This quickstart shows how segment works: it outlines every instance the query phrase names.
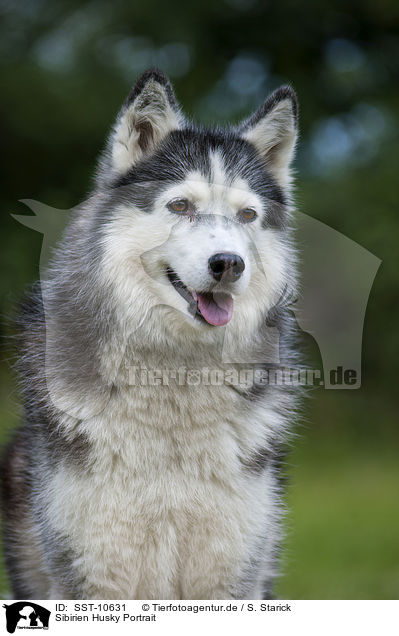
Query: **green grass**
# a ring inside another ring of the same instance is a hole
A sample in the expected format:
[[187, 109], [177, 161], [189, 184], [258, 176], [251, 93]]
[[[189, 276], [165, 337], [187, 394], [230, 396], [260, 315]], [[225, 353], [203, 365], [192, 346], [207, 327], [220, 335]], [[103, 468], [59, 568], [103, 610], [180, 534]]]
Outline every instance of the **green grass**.
[[[4, 371], [5, 362], [0, 368], [0, 384], [1, 388], [0, 397], [0, 448], [2, 449], [4, 444], [11, 434], [12, 429], [18, 424], [19, 416], [18, 398], [15, 387], [10, 379], [9, 374]], [[3, 552], [0, 548], [0, 598], [5, 598], [9, 593], [9, 585], [4, 566]]]
[[[283, 574], [277, 586], [277, 595], [283, 598], [324, 599], [393, 599], [399, 597], [399, 509], [398, 502], [399, 480], [398, 443], [396, 435], [388, 436], [389, 424], [385, 429], [381, 441], [380, 428], [382, 422], [379, 418], [372, 441], [368, 430], [357, 437], [353, 428], [344, 433], [342, 427], [320, 430], [314, 425], [303, 433], [290, 457], [288, 498], [288, 532], [284, 547]], [[330, 393], [319, 400], [326, 406], [335, 399]], [[350, 395], [338, 399], [350, 405]], [[315, 425], [318, 420], [316, 407]]]

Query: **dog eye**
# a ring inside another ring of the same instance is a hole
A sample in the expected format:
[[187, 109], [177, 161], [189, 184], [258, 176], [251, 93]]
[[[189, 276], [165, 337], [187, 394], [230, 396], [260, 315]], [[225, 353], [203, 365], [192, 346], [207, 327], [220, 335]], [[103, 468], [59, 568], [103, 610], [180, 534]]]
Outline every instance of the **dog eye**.
[[167, 206], [170, 211], [174, 213], [180, 214], [184, 214], [190, 211], [190, 205], [188, 200], [184, 199], [176, 199], [170, 202], [169, 202]]
[[257, 216], [257, 214], [255, 210], [251, 208], [245, 208], [238, 212], [237, 216], [240, 222], [245, 223], [251, 222], [254, 221]]

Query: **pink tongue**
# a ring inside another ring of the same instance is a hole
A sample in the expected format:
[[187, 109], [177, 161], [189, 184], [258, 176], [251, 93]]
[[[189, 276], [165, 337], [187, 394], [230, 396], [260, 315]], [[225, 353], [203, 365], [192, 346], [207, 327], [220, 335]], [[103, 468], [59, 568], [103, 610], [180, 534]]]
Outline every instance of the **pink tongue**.
[[221, 326], [227, 324], [230, 320], [232, 316], [234, 303], [233, 298], [228, 294], [221, 292], [216, 292], [214, 293], [198, 293], [198, 306], [201, 313], [205, 320], [210, 324], [216, 326]]

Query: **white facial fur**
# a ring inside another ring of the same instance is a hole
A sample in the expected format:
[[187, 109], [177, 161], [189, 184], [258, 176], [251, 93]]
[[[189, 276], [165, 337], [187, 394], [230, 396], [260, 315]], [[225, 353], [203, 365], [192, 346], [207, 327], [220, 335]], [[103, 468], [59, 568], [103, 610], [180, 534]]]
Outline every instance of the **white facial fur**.
[[[187, 287], [195, 291], [222, 290], [232, 295], [235, 301], [232, 324], [242, 331], [255, 328], [262, 314], [276, 302], [284, 286], [285, 276], [284, 250], [278, 231], [262, 228], [262, 219], [265, 213], [263, 202], [242, 178], [229, 184], [219, 154], [211, 156], [212, 176], [210, 180], [199, 173], [190, 173], [183, 182], [174, 184], [161, 192], [150, 214], [124, 206], [115, 213], [117, 217], [109, 227], [105, 239], [104, 274], [111, 282], [120, 304], [135, 323], [154, 305], [164, 304], [174, 308], [184, 315], [184, 323], [201, 330], [208, 328], [190, 314], [188, 304], [170, 283], [166, 275], [166, 267], [171, 267]], [[211, 256], [223, 252], [236, 253], [244, 260], [245, 270], [236, 282], [226, 284], [216, 282], [209, 273], [208, 261]], [[170, 212], [167, 207], [168, 203], [176, 198], [184, 198], [192, 202], [201, 218], [197, 220]], [[247, 207], [255, 209], [258, 215], [254, 221], [244, 224], [238, 222], [237, 213]]]

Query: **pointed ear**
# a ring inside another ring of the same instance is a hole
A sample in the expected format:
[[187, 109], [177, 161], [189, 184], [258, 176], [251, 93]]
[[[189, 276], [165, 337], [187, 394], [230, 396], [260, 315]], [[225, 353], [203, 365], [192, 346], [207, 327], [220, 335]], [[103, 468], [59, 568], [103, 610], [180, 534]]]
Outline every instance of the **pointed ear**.
[[170, 131], [180, 128], [184, 122], [172, 87], [167, 77], [160, 71], [156, 69], [150, 69], [141, 76], [133, 88], [119, 114], [110, 136], [107, 149], [105, 161], [101, 162], [100, 172], [110, 168], [114, 176], [124, 174], [134, 165], [153, 152]]
[[243, 138], [253, 144], [266, 163], [268, 168], [279, 184], [283, 186], [289, 185], [290, 179], [290, 166], [294, 153], [298, 129], [298, 103], [295, 91], [289, 86], [282, 86], [270, 95], [263, 105], [247, 120], [240, 125], [239, 132]]

